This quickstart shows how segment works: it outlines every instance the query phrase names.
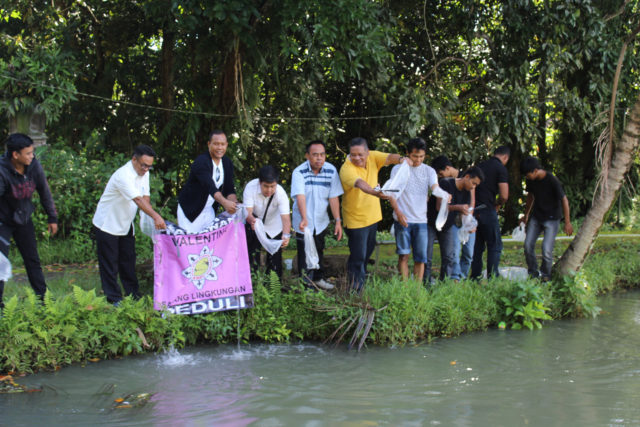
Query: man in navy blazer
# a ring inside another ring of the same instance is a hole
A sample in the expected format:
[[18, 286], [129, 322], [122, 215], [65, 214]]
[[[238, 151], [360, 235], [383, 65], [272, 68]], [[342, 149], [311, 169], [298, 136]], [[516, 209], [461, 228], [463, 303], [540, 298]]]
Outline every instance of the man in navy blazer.
[[226, 211], [231, 214], [235, 213], [237, 206], [237, 200], [234, 183], [234, 174], [232, 162], [225, 154], [228, 146], [227, 138], [224, 132], [220, 130], [215, 130], [210, 133], [208, 144], [208, 152], [198, 156], [192, 164], [190, 173], [186, 183], [180, 192], [178, 198], [179, 202], [177, 214], [178, 225], [190, 233], [198, 233], [213, 222], [216, 212], [220, 206]]

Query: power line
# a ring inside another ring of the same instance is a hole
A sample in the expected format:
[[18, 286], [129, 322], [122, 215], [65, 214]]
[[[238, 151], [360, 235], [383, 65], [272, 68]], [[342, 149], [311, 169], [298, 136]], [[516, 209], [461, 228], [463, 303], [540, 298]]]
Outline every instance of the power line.
[[[210, 117], [234, 118], [239, 116], [237, 115], [212, 113], [213, 112], [183, 110], [154, 106], [128, 101], [111, 99], [101, 96], [63, 88], [43, 83], [24, 80], [0, 73], [0, 76], [14, 81], [27, 84], [51, 89], [66, 92], [74, 95], [86, 97], [118, 105], [118, 104], [159, 111]], [[262, 116], [256, 116], [259, 120], [282, 121], [292, 120], [307, 121], [313, 121], [328, 120], [332, 121], [345, 120], [363, 120], [387, 118], [402, 117], [407, 116], [408, 112], [403, 114], [376, 115], [355, 117], [292, 117], [280, 116], [276, 117]]]
[[[19, 79], [0, 72], [1, 77], [17, 82], [51, 89], [65, 92], [75, 95], [94, 99], [116, 105], [117, 106], [122, 105], [158, 111], [192, 115], [197, 115], [207, 117], [236, 118], [240, 115], [223, 114], [201, 111], [194, 111], [179, 109], [174, 109], [144, 104], [122, 100], [116, 100], [93, 94], [72, 90], [43, 83]], [[278, 116], [274, 117], [266, 116], [254, 116], [260, 120], [275, 121], [279, 122], [286, 121], [344, 121], [380, 119], [402, 117], [406, 117], [409, 113], [397, 114], [361, 116], [354, 117], [350, 116], [328, 117], [312, 117]], [[478, 111], [444, 111], [445, 114], [463, 115], [466, 114], [476, 114]], [[488, 113], [512, 110], [506, 107], [500, 108], [483, 109], [481, 113]], [[532, 106], [540, 106], [553, 99], [549, 99], [532, 104]], [[617, 107], [616, 111], [625, 110], [625, 108]]]

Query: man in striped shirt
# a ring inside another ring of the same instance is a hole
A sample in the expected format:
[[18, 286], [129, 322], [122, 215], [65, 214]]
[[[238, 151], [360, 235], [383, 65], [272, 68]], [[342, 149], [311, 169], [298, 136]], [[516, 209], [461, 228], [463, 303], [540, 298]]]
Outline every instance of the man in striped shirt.
[[[307, 144], [305, 156], [307, 160], [293, 171], [291, 185], [291, 196], [294, 202], [293, 207], [293, 225], [296, 235], [298, 266], [298, 270], [305, 283], [311, 281], [321, 288], [328, 290], [335, 287], [324, 280], [322, 268], [323, 255], [325, 243], [324, 241], [329, 223], [327, 208], [330, 207], [335, 223], [334, 234], [339, 241], [342, 237], [342, 228], [340, 214], [339, 196], [344, 193], [337, 170], [332, 164], [326, 162], [326, 147], [323, 141], [315, 140]], [[304, 238], [304, 231], [307, 226], [311, 229], [319, 259], [320, 269], [307, 270], [306, 265]]]

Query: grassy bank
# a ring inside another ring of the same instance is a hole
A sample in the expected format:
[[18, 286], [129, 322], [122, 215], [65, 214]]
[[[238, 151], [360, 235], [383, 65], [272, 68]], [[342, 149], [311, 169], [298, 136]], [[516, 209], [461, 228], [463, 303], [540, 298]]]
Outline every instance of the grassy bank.
[[[637, 284], [640, 273], [640, 239], [634, 238], [599, 239], [583, 270], [577, 275], [552, 282], [491, 280], [482, 282], [441, 282], [428, 289], [413, 281], [403, 282], [394, 275], [395, 257], [391, 246], [382, 248], [376, 276], [370, 281], [361, 297], [338, 292], [331, 294], [307, 291], [293, 284], [290, 291], [284, 292], [279, 282], [272, 277], [260, 277], [254, 285], [255, 308], [243, 311], [190, 316], [173, 316], [155, 312], [149, 296], [137, 301], [126, 300], [118, 309], [109, 305], [97, 290], [99, 285], [95, 270], [85, 268], [55, 267], [59, 276], [49, 280], [50, 291], [43, 306], [27, 289], [28, 284], [8, 283], [6, 305], [0, 324], [0, 372], [31, 372], [42, 369], [55, 369], [65, 365], [200, 343], [219, 343], [241, 341], [288, 342], [302, 340], [345, 342], [392, 345], [420, 342], [439, 336], [453, 336], [500, 325], [509, 328], [536, 328], [550, 318], [587, 316], [597, 313], [596, 295]], [[523, 260], [521, 243], [506, 244], [504, 265], [522, 265]], [[558, 241], [557, 254], [562, 251], [567, 242]]]

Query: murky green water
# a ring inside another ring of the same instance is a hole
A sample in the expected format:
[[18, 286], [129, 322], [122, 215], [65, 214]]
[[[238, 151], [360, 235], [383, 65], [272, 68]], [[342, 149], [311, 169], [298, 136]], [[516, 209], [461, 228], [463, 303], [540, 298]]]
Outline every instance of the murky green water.
[[[602, 299], [601, 305], [605, 311], [597, 320], [555, 321], [539, 331], [490, 331], [408, 348], [371, 348], [359, 353], [317, 345], [267, 345], [202, 347], [169, 354], [129, 358], [66, 368], [56, 373], [44, 373], [20, 379], [23, 384], [46, 387], [40, 394], [0, 395], [0, 425], [147, 425], [230, 426], [403, 425], [543, 426], [640, 425], [640, 293], [634, 292]], [[114, 399], [140, 393], [153, 393], [147, 404], [140, 407], [116, 409]]]

